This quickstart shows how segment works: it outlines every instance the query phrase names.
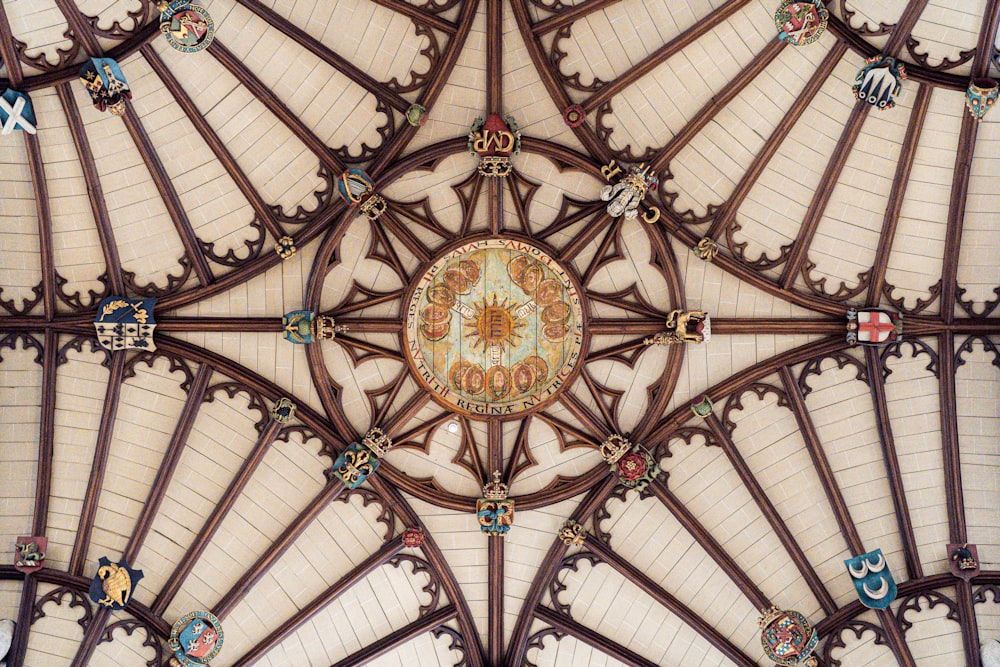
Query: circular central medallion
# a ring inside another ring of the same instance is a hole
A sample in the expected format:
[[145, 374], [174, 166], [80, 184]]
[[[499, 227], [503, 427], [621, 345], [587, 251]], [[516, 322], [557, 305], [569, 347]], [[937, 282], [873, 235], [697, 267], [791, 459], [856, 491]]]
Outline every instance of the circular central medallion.
[[583, 312], [579, 289], [574, 278], [542, 249], [524, 241], [507, 238], [491, 238], [468, 242], [448, 251], [431, 265], [412, 288], [407, 302], [404, 351], [417, 377], [437, 401], [454, 410], [475, 417], [509, 417], [547, 405], [572, 378], [580, 362], [583, 343]]

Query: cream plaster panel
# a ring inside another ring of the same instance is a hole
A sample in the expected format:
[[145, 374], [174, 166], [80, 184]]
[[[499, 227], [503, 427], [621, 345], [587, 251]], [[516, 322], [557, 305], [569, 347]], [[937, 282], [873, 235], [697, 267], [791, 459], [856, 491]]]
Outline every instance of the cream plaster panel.
[[516, 625], [519, 614], [524, 613], [523, 605], [526, 597], [530, 594], [533, 582], [541, 565], [559, 530], [584, 496], [579, 497], [532, 511], [517, 511], [515, 527], [504, 538], [504, 618], [505, 642], [509, 641]]
[[[983, 29], [983, 16], [987, 6], [986, 0], [970, 0], [960, 3], [952, 3], [945, 0], [930, 0], [911, 33], [913, 38], [920, 42], [917, 52], [928, 55], [931, 64], [939, 64], [945, 59], [957, 59], [962, 52], [976, 48], [980, 30]], [[969, 75], [972, 67], [971, 63], [967, 63], [950, 71], [960, 75]]]
[[22, 589], [22, 582], [14, 580], [2, 580], [0, 583], [0, 617], [4, 618], [17, 619]]
[[[222, 667], [233, 664], [265, 636], [285, 626], [286, 622], [382, 546], [387, 526], [376, 521], [383, 508], [376, 504], [362, 507], [362, 497], [355, 495], [346, 502], [337, 501], [330, 504], [235, 607], [227, 619], [226, 652], [215, 661]], [[430, 602], [430, 596], [420, 590], [428, 583], [428, 574], [412, 574], [412, 563], [402, 563], [398, 569], [386, 563], [338, 597], [307, 625], [323, 635], [338, 634], [330, 626], [355, 628], [359, 632], [354, 641], [342, 635], [338, 653], [330, 662], [367, 645], [416, 619], [420, 605]], [[280, 660], [272, 659], [273, 664], [281, 664]]]
[[[728, 665], [733, 664], [712, 645], [678, 617], [657, 603], [637, 586], [606, 564], [591, 565], [589, 561], [581, 560], [577, 573], [568, 568], [560, 573], [560, 581], [568, 588], [559, 596], [562, 603], [570, 601], [574, 620], [658, 664], [709, 665]], [[722, 613], [734, 607], [737, 618], [745, 617], [750, 605], [737, 599], [738, 595], [734, 587], [717, 598]], [[714, 569], [714, 564], [710, 564], [695, 577], [700, 581]], [[716, 577], [711, 580], [712, 587], [723, 586], [722, 581]]]
[[[413, 22], [405, 16], [366, 0], [264, 0], [263, 4], [274, 9], [277, 13], [305, 31], [378, 81], [387, 82], [394, 78], [404, 85], [411, 82], [410, 72], [413, 68], [420, 74], [427, 73], [431, 61], [419, 52], [430, 45], [428, 37], [416, 34]], [[444, 46], [446, 42], [444, 36], [438, 34], [439, 45]]]
[[[326, 656], [324, 664], [330, 664], [345, 652], [343, 647], [357, 645], [360, 640], [370, 637], [358, 637], [353, 631], [358, 618], [356, 609], [350, 609], [352, 617], [345, 617], [345, 610], [333, 610], [327, 607], [309, 624], [300, 629], [256, 663], [261, 667], [284, 667], [288, 665], [311, 664], [310, 660], [322, 655]], [[455, 664], [461, 661], [461, 653], [448, 648], [452, 638], [443, 634], [437, 639], [431, 633], [425, 633], [374, 660], [364, 663], [367, 667], [437, 667]]]
[[1000, 642], [997, 638], [1000, 634], [1000, 601], [991, 594], [987, 594], [985, 603], [976, 604], [975, 609], [981, 646], [985, 646], [989, 643], [994, 642]]
[[19, 348], [24, 343], [18, 343], [19, 350], [0, 348], [0, 441], [0, 488], [5, 489], [0, 501], [0, 544], [14, 545], [18, 536], [32, 534], [37, 469], [42, 375], [42, 365], [34, 363], [36, 350]]
[[[907, 3], [900, 0], [849, 0], [848, 9], [856, 13], [851, 24], [857, 28], [867, 27], [872, 30], [877, 29], [880, 23], [895, 25]], [[843, 17], [840, 3], [831, 3], [831, 10], [835, 10], [836, 15]]]
[[4, 176], [0, 182], [0, 245], [5, 251], [0, 262], [0, 285], [3, 289], [0, 297], [11, 302], [18, 309], [24, 308], [24, 301], [36, 298], [32, 288], [41, 283], [40, 243], [37, 211], [26, 146], [22, 132], [15, 132], [0, 141], [0, 164], [4, 164]]
[[[1000, 298], [994, 290], [1000, 283], [1000, 245], [997, 241], [995, 228], [997, 218], [1000, 213], [1000, 196], [994, 179], [1000, 168], [1000, 121], [996, 116], [988, 116], [979, 124], [974, 156], [970, 172], [969, 193], [966, 203], [958, 275], [959, 286], [968, 292], [960, 297], [963, 301], [974, 301], [976, 313], [984, 312], [983, 302], [995, 301]], [[960, 317], [967, 315], [957, 308]]]
[[[831, 659], [840, 661], [845, 667], [849, 665], [865, 665], [865, 667], [892, 667], [898, 664], [888, 644], [876, 644], [876, 634], [872, 631], [863, 632], [860, 638], [851, 630], [845, 630], [840, 637], [846, 645], [842, 648], [834, 648], [830, 653]], [[857, 618], [881, 628], [881, 622], [875, 612], [867, 610]]]
[[[928, 300], [931, 286], [941, 279], [950, 198], [957, 146], [964, 107], [964, 94], [938, 89], [932, 93], [928, 113], [915, 155], [913, 167], [905, 193], [896, 234], [889, 259], [886, 282], [900, 286], [892, 292], [895, 298], [905, 298], [905, 306], [913, 308], [918, 299]], [[936, 301], [927, 312], [940, 312], [940, 303]]]
[[[75, 655], [85, 632], [78, 622], [84, 615], [84, 610], [81, 606], [70, 607], [71, 598], [70, 594], [65, 594], [61, 604], [49, 603], [43, 606], [41, 611], [45, 614], [31, 625], [25, 657], [25, 665], [69, 664]], [[52, 584], [38, 583], [36, 591], [36, 602], [58, 587]], [[51, 557], [46, 555], [47, 566], [52, 567]], [[90, 605], [89, 598], [85, 604]]]
[[777, 396], [770, 392], [761, 401], [752, 392], [742, 396], [744, 410], [730, 412], [730, 417], [736, 424], [733, 439], [756, 478], [775, 506], [838, 606], [842, 606], [856, 598], [856, 593], [845, 573], [843, 560], [851, 557], [846, 542], [841, 535], [834, 516], [793, 415], [788, 408], [777, 406]]
[[[116, 629], [112, 635], [112, 640], [108, 641], [103, 638], [98, 643], [90, 663], [96, 665], [114, 665], [118, 667], [143, 667], [156, 658], [156, 652], [152, 646], [143, 646], [143, 642], [149, 640], [158, 641], [155, 637], [149, 638], [144, 628], [138, 627], [130, 634], [123, 628]], [[132, 621], [133, 617], [123, 611], [112, 612], [108, 623], [109, 625], [122, 620]]]
[[[119, 0], [73, 0], [82, 13], [89, 17], [99, 17], [98, 27], [102, 29], [110, 29], [115, 22], [121, 23], [126, 30], [131, 30], [135, 27], [133, 21], [128, 18], [128, 12], [141, 10], [144, 3], [140, 0], [127, 0], [123, 2]], [[121, 40], [111, 39], [96, 35], [99, 44], [106, 53], [116, 46], [121, 44]], [[150, 10], [150, 14], [157, 21], [158, 17], [154, 4]]]
[[[405, 442], [397, 438], [394, 448], [385, 457], [388, 463], [416, 479], [433, 477], [437, 484], [453, 493], [474, 497], [481, 495], [485, 480], [475, 478], [470, 471], [451, 463], [458, 456], [464, 436], [474, 440], [480, 462], [487, 461], [486, 446], [487, 436], [484, 422], [466, 421], [454, 418], [443, 423], [431, 433], [420, 436], [415, 440], [407, 441], [413, 445], [427, 446], [426, 453], [415, 449], [399, 447]], [[402, 433], [421, 426], [444, 412], [436, 403], [430, 402], [415, 418], [401, 425], [398, 430]], [[470, 466], [473, 459], [467, 452], [464, 458]], [[449, 430], [450, 423], [458, 427], [454, 433]], [[469, 425], [470, 431], [466, 436], [464, 423]]]
[[837, 182], [809, 249], [808, 256], [817, 266], [810, 274], [814, 280], [828, 278], [825, 293], [836, 293], [839, 284], [852, 288], [859, 284], [861, 275], [873, 266], [887, 206], [890, 200], [894, 171], [899, 157], [912, 109], [915, 87], [911, 84], [897, 100], [897, 107], [885, 112], [870, 111]]
[[[92, 106], [90, 98], [81, 85], [74, 85], [72, 89], [91, 148], [103, 190], [111, 225], [121, 258], [122, 268], [136, 274], [138, 284], [144, 285], [150, 282], [165, 285], [167, 275], [178, 276], [183, 272], [177, 262], [185, 253], [183, 245], [147, 167], [122, 120], [106, 112], [101, 112]], [[138, 56], [133, 56], [120, 63], [126, 75], [133, 70]]]
[[[419, 202], [427, 198], [429, 209], [435, 220], [451, 234], [456, 235], [462, 224], [463, 215], [459, 197], [454, 188], [472, 175], [476, 168], [476, 158], [465, 151], [461, 151], [423, 169], [411, 170], [381, 190], [386, 197], [405, 202]], [[435, 247], [443, 242], [441, 237], [424, 229], [413, 223], [405, 223], [410, 230], [429, 247]], [[485, 221], [485, 215], [482, 211], [486, 201], [480, 200], [477, 207], [478, 215], [481, 221]], [[468, 126], [465, 127], [464, 134], [468, 133]]]
[[[362, 433], [367, 432], [372, 426], [374, 417], [366, 392], [381, 390], [397, 380], [401, 375], [407, 373], [405, 364], [400, 360], [370, 357], [355, 365], [346, 347], [335, 342], [331, 343], [320, 343], [323, 347], [323, 354], [327, 368], [334, 382], [341, 388], [340, 401], [344, 413], [357, 432]], [[400, 395], [394, 403], [399, 406], [403, 405], [406, 399], [418, 390], [415, 384], [407, 383]], [[370, 334], [361, 337], [377, 345], [384, 346], [395, 337]]]
[[[71, 48], [71, 41], [63, 34], [67, 27], [65, 18], [53, 0], [10, 0], [4, 3], [4, 8], [11, 25], [13, 36], [28, 45], [26, 55], [32, 57], [44, 54], [49, 64], [54, 65], [58, 62], [57, 50], [62, 49], [68, 52]], [[37, 68], [22, 64], [25, 77], [41, 73]]]
[[152, 46], [174, 75], [258, 191], [266, 203], [283, 206], [286, 213], [292, 213], [299, 204], [310, 210], [317, 208], [314, 192], [324, 189], [324, 181], [317, 176], [319, 161], [293, 133], [209, 54], [183, 54], [171, 48], [165, 41], [155, 40]]
[[1000, 527], [995, 519], [996, 509], [1000, 503], [1000, 456], [995, 445], [1000, 437], [1000, 419], [995, 406], [1000, 405], [1000, 374], [992, 363], [997, 361], [996, 354], [984, 350], [981, 341], [975, 341], [972, 352], [962, 354], [966, 363], [956, 367], [956, 395], [959, 445], [964, 503], [969, 541], [978, 545], [980, 559], [983, 569], [995, 569], [1000, 563]]
[[833, 153], [854, 105], [854, 98], [849, 92], [856, 74], [864, 61], [850, 50], [838, 64], [769, 163], [737, 212], [736, 221], [743, 228], [734, 235], [737, 241], [747, 241], [746, 256], [753, 260], [766, 253], [771, 258], [778, 257], [781, 246], [790, 245], [795, 239], [828, 162]]
[[[171, 315], [194, 317], [279, 317], [292, 310], [301, 309], [313, 261], [320, 242], [315, 240], [307, 245], [298, 248], [295, 254], [259, 275], [216, 295], [172, 311]], [[273, 252], [273, 248], [266, 248], [261, 252]]]
[[[206, 5], [216, 22], [217, 38], [323, 141], [333, 148], [348, 146], [352, 155], [360, 155], [363, 142], [376, 149], [383, 141], [376, 128], [392, 120], [376, 109], [377, 99], [346, 76], [297, 44], [248, 10], [230, 0], [214, 0]], [[368, 30], [375, 30], [381, 21], [373, 18], [370, 23], [360, 14], [351, 20], [341, 19], [335, 24], [343, 42], [350, 43], [351, 36], [363, 31], [349, 28], [361, 21], [368, 25]], [[401, 16], [397, 25], [401, 30], [409, 23]], [[395, 34], [383, 37], [398, 44], [400, 40]], [[377, 7], [366, 2], [368, 10]], [[414, 49], [412, 44], [407, 46], [407, 51]]]
[[[187, 397], [179, 385], [187, 379], [181, 371], [170, 372], [170, 362], [162, 357], [156, 359], [152, 367], [140, 363], [135, 366], [136, 376], [122, 382], [118, 407], [90, 542], [86, 547], [85, 573], [89, 574], [100, 557], [107, 556], [115, 562], [130, 540], [170, 442]], [[129, 563], [138, 569], [142, 569], [142, 560]]]
[[[165, 617], [175, 619], [193, 609], [210, 609], [242, 575], [268, 548], [321, 491], [325, 484], [323, 471], [333, 463], [327, 458], [318, 456], [321, 444], [315, 437], [304, 442], [298, 432], [292, 432], [289, 441], [277, 441], [270, 449], [181, 588], [177, 596], [167, 610]], [[313, 526], [322, 527], [322, 523], [314, 522]]]
[[[903, 344], [901, 359], [887, 358], [887, 367], [892, 372], [886, 380], [887, 407], [913, 529], [924, 574], [931, 575], [949, 571], [947, 563], [942, 556], [944, 546], [949, 542], [947, 506], [944, 487], [939, 387], [938, 381], [927, 368], [931, 360], [928, 355], [912, 356], [912, 345]], [[936, 349], [936, 340], [930, 338], [923, 340]]]
[[[316, 409], [321, 409], [321, 404], [313, 386], [309, 372], [305, 346], [289, 343], [277, 332], [254, 333], [250, 332], [226, 332], [194, 333], [172, 332], [172, 336], [221, 355], [262, 376], [293, 395], [297, 401]], [[293, 309], [300, 309], [297, 304]]]
[[[552, 635], [548, 635], [544, 638], [541, 648], [528, 650], [526, 658], [539, 667], [576, 667], [581, 664], [590, 667], [627, 667], [623, 663], [568, 635], [557, 641]], [[547, 627], [544, 623], [537, 621], [531, 627], [532, 633], [540, 631]]]
[[[404, 493], [406, 501], [421, 519], [427, 531], [432, 534], [436, 543], [450, 567], [469, 606], [472, 617], [485, 647], [487, 642], [488, 618], [488, 539], [494, 539], [480, 532], [475, 512], [457, 512], [426, 503]], [[512, 530], [518, 530], [516, 525]]]
[[[215, 243], [214, 253], [224, 256], [227, 250], [234, 249], [240, 258], [249, 254], [242, 242], [259, 238], [258, 232], [248, 227], [255, 215], [250, 205], [209, 147], [190, 123], [179, 105], [144, 59], [136, 59], [129, 69], [130, 83], [135, 95], [134, 106], [159, 156], [199, 241]], [[232, 270], [214, 263], [211, 268], [217, 276]]]
[[[940, 603], [931, 608], [926, 598], [920, 598], [920, 611], [908, 611], [905, 615], [905, 619], [914, 625], [905, 633], [907, 643], [917, 664], [942, 665], [953, 663], [955, 656], [963, 655], [963, 643], [960, 624], [957, 619], [947, 619], [948, 607]], [[953, 598], [956, 589], [949, 587], [941, 591], [946, 597]], [[899, 606], [898, 601], [895, 606]]]
[[784, 115], [791, 107], [814, 71], [826, 59], [835, 39], [827, 32], [813, 48], [785, 48], [735, 99], [718, 111], [714, 119], [685, 146], [669, 164], [673, 179], [661, 184], [665, 191], [680, 194], [672, 207], [679, 212], [690, 211], [699, 216], [706, 214], [708, 205], [720, 205], [726, 201]]
[[[622, 259], [615, 259], [595, 271], [590, 281], [584, 286], [586, 290], [606, 295], [629, 289], [635, 284], [641, 297], [659, 311], [667, 313], [677, 305], [671, 302], [668, 284], [660, 268], [652, 263], [658, 261], [665, 264], [670, 260], [669, 256], [661, 259], [651, 246], [650, 235], [658, 235], [660, 230], [638, 220], [627, 221], [621, 220], [609, 226], [607, 231], [598, 236], [573, 262], [579, 276], [584, 275], [589, 271], [592, 262], [598, 259], [596, 255], [606, 235], [613, 232], [620, 224]], [[592, 311], [596, 314], [612, 317], [624, 317], [627, 311], [591, 301]], [[612, 246], [611, 253], [616, 251]]]
[[101, 364], [105, 357], [101, 351], [92, 351], [93, 343], [83, 345], [83, 352], [68, 351], [68, 362], [57, 370], [53, 442], [53, 461], [50, 500], [46, 534], [48, 538], [47, 566], [67, 571], [79, 525], [83, 503], [89, 484], [101, 417], [104, 408], [109, 372]]
[[[797, 610], [814, 619], [823, 616], [819, 604], [792, 560], [720, 447], [705, 445], [704, 437], [695, 437], [691, 446], [678, 438], [669, 441], [670, 457], [661, 459], [660, 467], [667, 476], [667, 483], [671, 491], [734, 559], [739, 567], [781, 608]], [[683, 552], [660, 536], [654, 536], [643, 544], [642, 530], [648, 522], [644, 519], [627, 524], [630, 534], [615, 534], [624, 551], [636, 559], [645, 561], [649, 558], [641, 553], [651, 546], [661, 549], [661, 556], [668, 555], [675, 559], [685, 557]], [[664, 582], [671, 574], [662, 570], [670, 561], [661, 564], [658, 556], [651, 553], [654, 567]], [[747, 619], [747, 627], [755, 626], [754, 619]]]
[[[105, 261], [90, 202], [84, 174], [62, 106], [57, 95], [51, 90], [33, 92], [32, 100], [38, 117], [45, 119], [37, 134], [43, 160], [51, 219], [55, 270], [68, 281], [63, 290], [67, 294], [81, 293], [83, 303], [89, 306], [88, 289], [102, 294], [105, 286], [97, 279], [105, 270]], [[57, 300], [57, 309], [68, 310], [68, 306]]]
[[[611, 547], [624, 558], [642, 571], [661, 587], [748, 655], [756, 655], [759, 645], [759, 632], [755, 622], [760, 613], [708, 553], [657, 498], [651, 496], [639, 501], [637, 493], [629, 492], [624, 503], [613, 499], [606, 506], [612, 517], [601, 523], [601, 530], [611, 533]], [[640, 636], [646, 633], [643, 628], [628, 628]], [[740, 514], [733, 505], [729, 505], [735, 516]], [[657, 530], [650, 532], [645, 529], [655, 525]], [[629, 635], [618, 633], [623, 640]], [[644, 604], [637, 599], [637, 606]]]
[[[242, 392], [231, 398], [223, 391], [217, 391], [211, 403], [202, 403], [170, 483], [143, 547], [136, 560], [143, 562], [144, 581], [134, 595], [138, 601], [151, 605], [179, 563], [186, 560], [186, 555], [207, 518], [223, 498], [225, 491], [259, 438], [253, 424], [259, 419], [269, 420], [269, 414], [250, 409], [248, 395]], [[226, 378], [215, 374], [211, 384], [226, 382]]]

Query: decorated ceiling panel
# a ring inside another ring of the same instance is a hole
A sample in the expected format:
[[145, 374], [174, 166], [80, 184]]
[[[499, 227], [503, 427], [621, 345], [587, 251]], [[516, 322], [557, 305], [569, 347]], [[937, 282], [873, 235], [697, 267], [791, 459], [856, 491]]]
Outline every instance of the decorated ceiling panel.
[[994, 454], [1000, 401], [994, 103], [1000, 2], [937, 0], [670, 0], [288, 0], [0, 0], [0, 222], [0, 482], [0, 536], [11, 559], [0, 567], [0, 658], [10, 666], [406, 666], [976, 665], [999, 637], [1000, 462]]

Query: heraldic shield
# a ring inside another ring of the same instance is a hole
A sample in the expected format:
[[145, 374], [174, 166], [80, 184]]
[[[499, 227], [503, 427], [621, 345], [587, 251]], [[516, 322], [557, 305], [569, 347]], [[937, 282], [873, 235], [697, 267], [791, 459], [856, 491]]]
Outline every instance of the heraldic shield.
[[897, 586], [890, 571], [886, 559], [879, 548], [860, 556], [844, 561], [855, 586], [860, 600], [865, 606], [875, 609], [885, 609], [895, 600], [897, 593]]
[[16, 552], [14, 566], [16, 570], [29, 574], [37, 571], [43, 567], [46, 556], [47, 544], [47, 538], [40, 536], [19, 536], [15, 544]]
[[100, 557], [99, 562], [99, 567], [89, 587], [89, 596], [97, 604], [116, 610], [123, 609], [131, 599], [135, 587], [145, 574], [140, 570], [134, 570], [122, 559], [118, 564], [114, 564], [106, 557]]
[[804, 616], [796, 611], [787, 611], [772, 607], [758, 621], [761, 631], [761, 642], [765, 655], [781, 667], [791, 667], [799, 665], [810, 667], [817, 665], [817, 661], [812, 655], [819, 641], [818, 635]]
[[196, 611], [183, 616], [173, 625], [168, 645], [173, 653], [170, 663], [170, 667], [200, 667], [209, 664], [211, 660], [217, 657], [223, 646], [224, 637], [220, 620], [209, 611]]
[[94, 323], [99, 343], [106, 349], [113, 351], [125, 349], [155, 350], [153, 334], [156, 324], [153, 314], [156, 298], [134, 299], [113, 296], [105, 299], [100, 303]]

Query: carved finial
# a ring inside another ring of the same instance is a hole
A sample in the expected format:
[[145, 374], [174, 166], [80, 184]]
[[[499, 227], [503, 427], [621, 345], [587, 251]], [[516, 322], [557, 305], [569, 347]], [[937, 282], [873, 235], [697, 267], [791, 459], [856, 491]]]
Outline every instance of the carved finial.
[[710, 263], [719, 254], [719, 246], [714, 240], [708, 237], [703, 237], [696, 245], [693, 249], [693, 252], [701, 259]]
[[569, 519], [564, 524], [559, 532], [559, 537], [562, 542], [568, 546], [583, 546], [587, 536], [586, 528], [575, 520]]

